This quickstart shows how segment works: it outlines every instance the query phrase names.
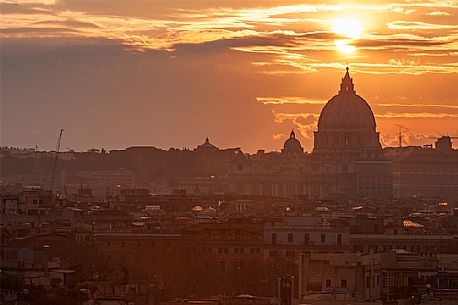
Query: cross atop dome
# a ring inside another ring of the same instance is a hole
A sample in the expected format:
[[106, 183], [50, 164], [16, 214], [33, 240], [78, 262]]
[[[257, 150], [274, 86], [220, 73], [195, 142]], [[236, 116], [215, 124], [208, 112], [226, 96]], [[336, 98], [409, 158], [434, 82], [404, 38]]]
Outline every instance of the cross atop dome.
[[295, 133], [293, 129], [292, 130], [290, 134], [290, 138], [292, 139], [295, 139], [296, 137], [295, 138]]
[[347, 93], [351, 92], [352, 93], [356, 93], [354, 89], [353, 79], [350, 76], [349, 72], [349, 68], [347, 65], [346, 69], [346, 73], [344, 77], [343, 79], [342, 77], [342, 82], [340, 86], [340, 89], [339, 94], [343, 93]]

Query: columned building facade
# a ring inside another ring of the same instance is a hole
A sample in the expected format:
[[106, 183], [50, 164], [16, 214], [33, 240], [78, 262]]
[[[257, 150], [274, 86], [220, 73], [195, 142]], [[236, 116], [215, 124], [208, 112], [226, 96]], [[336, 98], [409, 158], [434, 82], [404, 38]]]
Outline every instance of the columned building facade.
[[254, 155], [240, 155], [229, 174], [229, 190], [236, 193], [255, 195], [285, 196], [287, 197], [300, 196], [311, 199], [368, 198], [392, 198], [392, 168], [391, 161], [384, 159], [374, 116], [370, 106], [363, 98], [356, 94], [353, 82], [348, 69], [342, 81], [338, 94], [329, 100], [322, 110], [318, 123], [318, 129], [314, 134], [314, 147], [311, 154], [305, 153], [293, 130], [280, 153], [276, 152], [266, 153], [260, 151]]
[[390, 161], [383, 158], [382, 149], [379, 139], [379, 134], [376, 130], [376, 121], [370, 106], [362, 97], [356, 94], [354, 84], [347, 67], [345, 76], [342, 80], [338, 94], [331, 98], [321, 111], [318, 123], [318, 129], [314, 134], [314, 148], [312, 154], [312, 160], [321, 166], [327, 168], [335, 175], [335, 184], [325, 189], [326, 194], [321, 194], [322, 197], [355, 197], [362, 198], [366, 197], [387, 198], [392, 197], [392, 166]]

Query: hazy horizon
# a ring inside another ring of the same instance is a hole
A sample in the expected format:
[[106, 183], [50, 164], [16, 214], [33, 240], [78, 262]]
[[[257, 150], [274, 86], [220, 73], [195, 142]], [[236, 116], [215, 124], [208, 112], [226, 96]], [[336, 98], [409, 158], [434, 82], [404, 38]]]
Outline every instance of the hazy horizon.
[[458, 81], [458, 1], [380, 1], [376, 4], [354, 1], [343, 3], [336, 1], [284, 1], [280, 7], [273, 1], [230, 1], [222, 3], [213, 1], [130, 1], [126, 3], [117, 1], [25, 0], [21, 1], [2, 1], [1, 104], [1, 146], [37, 147], [41, 150], [54, 150], [59, 130], [65, 128], [62, 149], [86, 150], [92, 148], [115, 149], [143, 145], [165, 148], [194, 148], [208, 137], [218, 147], [240, 147], [247, 152], [279, 150], [293, 127], [305, 150], [311, 151], [318, 117], [324, 103], [336, 94], [348, 63], [357, 93], [369, 103], [375, 115], [382, 146], [398, 146], [397, 123], [410, 129], [404, 136], [404, 145], [434, 144], [434, 138], [444, 135], [458, 136], [458, 98], [456, 92]]

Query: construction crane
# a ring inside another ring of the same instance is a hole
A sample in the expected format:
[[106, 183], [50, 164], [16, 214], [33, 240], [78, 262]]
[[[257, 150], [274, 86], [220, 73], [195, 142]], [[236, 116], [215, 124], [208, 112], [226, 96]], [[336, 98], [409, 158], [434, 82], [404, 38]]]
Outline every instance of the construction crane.
[[401, 149], [402, 145], [402, 135], [408, 131], [410, 130], [406, 127], [402, 126], [398, 124], [396, 124], [399, 128], [398, 138], [399, 142], [399, 146]]
[[61, 129], [59, 134], [58, 141], [57, 139], [56, 151], [54, 159], [52, 175], [51, 184], [51, 195], [53, 199], [54, 197], [54, 186], [56, 171], [59, 153], [60, 151], [61, 142], [64, 129]]

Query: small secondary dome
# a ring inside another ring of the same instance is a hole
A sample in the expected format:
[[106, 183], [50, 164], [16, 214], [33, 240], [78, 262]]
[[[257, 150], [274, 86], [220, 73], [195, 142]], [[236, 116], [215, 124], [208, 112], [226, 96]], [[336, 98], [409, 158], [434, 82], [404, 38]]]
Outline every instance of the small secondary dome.
[[290, 134], [290, 136], [284, 143], [284, 147], [282, 151], [282, 153], [288, 153], [286, 154], [297, 153], [303, 153], [303, 149], [299, 140], [297, 139], [296, 138], [294, 130], [292, 130]]
[[204, 143], [200, 145], [198, 145], [197, 150], [219, 150], [219, 148], [214, 145], [210, 143], [209, 138], [207, 137]]

